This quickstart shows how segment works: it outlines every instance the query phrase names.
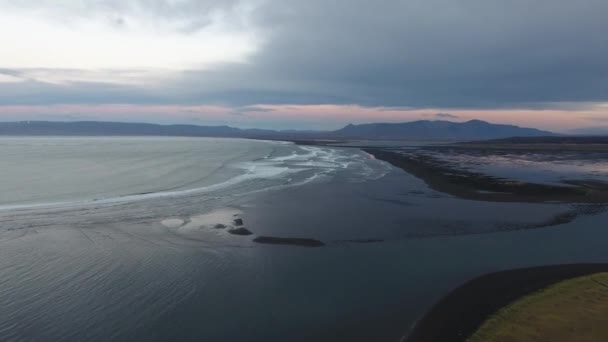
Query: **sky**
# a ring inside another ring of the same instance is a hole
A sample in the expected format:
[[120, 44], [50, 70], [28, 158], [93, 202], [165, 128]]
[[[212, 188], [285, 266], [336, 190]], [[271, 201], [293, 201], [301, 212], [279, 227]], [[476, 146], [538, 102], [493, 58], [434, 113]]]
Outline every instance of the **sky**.
[[349, 123], [400, 122], [424, 119], [460, 121], [475, 119], [562, 131], [583, 128], [608, 127], [608, 0], [331, 0], [0, 0], [0, 121], [42, 120], [65, 121], [88, 120], [193, 124], [284, 129], [334, 129]]

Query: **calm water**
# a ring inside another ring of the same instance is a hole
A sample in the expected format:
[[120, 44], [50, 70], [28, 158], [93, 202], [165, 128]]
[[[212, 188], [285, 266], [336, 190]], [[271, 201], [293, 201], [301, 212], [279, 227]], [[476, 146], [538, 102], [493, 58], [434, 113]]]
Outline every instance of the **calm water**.
[[[110, 198], [136, 194], [199, 188], [223, 182], [247, 171], [252, 165], [251, 160], [263, 157], [271, 153], [273, 146], [266, 143], [253, 141], [245, 143], [238, 140], [205, 139], [202, 143], [191, 139], [177, 138], [158, 139], [154, 138], [1, 138], [0, 143], [0, 158], [3, 176], [0, 180], [0, 205], [64, 202]], [[281, 172], [278, 168], [269, 172]]]
[[[570, 224], [545, 229], [508, 231], [530, 222], [540, 222], [568, 209], [568, 205], [529, 205], [473, 202], [455, 199], [428, 189], [422, 182], [355, 149], [301, 147], [282, 143], [225, 139], [126, 138], [0, 139], [0, 319], [0, 341], [172, 341], [398, 341], [433, 302], [457, 284], [480, 273], [518, 266], [584, 261], [608, 261], [605, 245], [605, 214], [583, 217]], [[328, 246], [311, 249], [298, 247], [257, 245], [249, 238], [201, 229], [174, 229], [163, 224], [168, 218], [189, 221], [221, 208], [240, 210], [248, 228], [258, 235], [309, 237], [322, 239]], [[385, 241], [366, 245], [352, 241], [374, 238]]]

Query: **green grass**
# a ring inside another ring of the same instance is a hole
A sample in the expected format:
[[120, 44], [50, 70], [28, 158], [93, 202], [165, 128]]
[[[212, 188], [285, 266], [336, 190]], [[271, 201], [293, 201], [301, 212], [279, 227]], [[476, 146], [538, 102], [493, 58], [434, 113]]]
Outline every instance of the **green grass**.
[[566, 280], [524, 297], [502, 309], [491, 317], [466, 342], [526, 342], [530, 341], [539, 342], [593, 342], [608, 341], [608, 273], [598, 273], [593, 275]]

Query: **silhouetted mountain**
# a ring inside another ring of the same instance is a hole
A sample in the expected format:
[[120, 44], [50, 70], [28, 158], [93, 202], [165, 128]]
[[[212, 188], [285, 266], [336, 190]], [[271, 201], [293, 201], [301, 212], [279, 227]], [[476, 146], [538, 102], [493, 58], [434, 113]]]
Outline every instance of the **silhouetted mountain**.
[[383, 139], [390, 140], [421, 139], [441, 140], [444, 139], [489, 139], [519, 136], [541, 136], [554, 135], [554, 133], [531, 128], [524, 128], [512, 125], [493, 124], [479, 120], [473, 120], [461, 123], [448, 121], [434, 121], [423, 120], [414, 122], [398, 123], [378, 123], [355, 125], [349, 125], [341, 129], [331, 133], [335, 138], [354, 139]]
[[203, 126], [179, 124], [177, 125], [164, 125], [144, 123], [96, 122], [95, 121], [77, 122], [57, 122], [35, 121], [25, 121], [21, 122], [8, 122], [0, 123], [0, 135], [56, 136], [175, 136], [198, 137], [245, 137], [274, 136], [281, 132], [271, 130], [255, 129], [244, 130], [227, 126]]
[[45, 136], [178, 136], [201, 137], [230, 137], [276, 139], [360, 139], [364, 140], [383, 139], [389, 140], [428, 139], [438, 140], [445, 139], [491, 139], [518, 136], [542, 136], [555, 135], [550, 132], [508, 125], [497, 125], [478, 120], [474, 120], [462, 123], [443, 121], [419, 121], [403, 123], [382, 123], [355, 125], [349, 125], [341, 129], [330, 132], [300, 131], [291, 130], [281, 131], [258, 129], [240, 129], [228, 126], [167, 125], [140, 123], [96, 122], [92, 121], [84, 122], [57, 122], [35, 121], [11, 122], [0, 123], [0, 135]]
[[0, 123], [0, 135], [63, 135], [70, 136], [81, 135], [88, 136], [107, 135], [111, 136], [128, 135], [150, 135], [173, 136], [238, 136], [241, 132], [241, 130], [227, 126], [212, 126], [178, 125], [162, 125], [142, 123], [95, 122], [56, 122], [34, 121], [25, 121], [21, 122], [14, 122]]

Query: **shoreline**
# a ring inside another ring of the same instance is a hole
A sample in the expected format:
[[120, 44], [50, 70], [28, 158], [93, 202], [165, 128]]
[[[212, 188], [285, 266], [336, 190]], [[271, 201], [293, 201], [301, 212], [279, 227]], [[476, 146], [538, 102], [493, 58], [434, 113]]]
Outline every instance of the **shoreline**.
[[480, 173], [455, 169], [443, 162], [427, 156], [417, 155], [407, 155], [379, 149], [364, 148], [363, 151], [372, 155], [377, 158], [405, 171], [422, 180], [432, 189], [462, 199], [497, 202], [560, 203], [580, 203], [599, 204], [608, 203], [608, 184], [579, 180], [564, 181], [571, 186], [559, 186], [513, 181], [490, 176]]
[[402, 342], [431, 342], [438, 341], [465, 342], [490, 317], [504, 307], [517, 300], [534, 292], [568, 279], [608, 271], [608, 264], [602, 263], [591, 263], [587, 264], [570, 264], [534, 267], [502, 271], [486, 274], [473, 279], [454, 289], [438, 301], [432, 307], [412, 328], [409, 333], [404, 336]]
[[[608, 182], [584, 179], [562, 179], [563, 186], [511, 180], [492, 176], [477, 172], [453, 168], [448, 163], [426, 155], [406, 154], [390, 151], [395, 148], [362, 145], [358, 146], [341, 146], [331, 145], [342, 141], [318, 140], [285, 140], [298, 145], [323, 146], [339, 148], [355, 148], [369, 155], [374, 158], [388, 163], [424, 181], [427, 186], [436, 191], [448, 194], [461, 199], [494, 202], [593, 204], [600, 205], [608, 204]], [[533, 149], [539, 152], [554, 152], [562, 147], [561, 151], [598, 152], [597, 144], [550, 144], [551, 148], [547, 149], [543, 144], [538, 143], [528, 144], [512, 143], [506, 144], [502, 142], [498, 145], [494, 140], [487, 143], [473, 142], [458, 143], [420, 147], [434, 150], [451, 149], [489, 151], [499, 151], [503, 150], [528, 152]], [[601, 144], [607, 151], [608, 145]], [[573, 215], [585, 214], [577, 212]], [[572, 151], [566, 147], [574, 148]]]
[[545, 143], [547, 144], [538, 143], [520, 144], [498, 143], [458, 143], [449, 145], [449, 148], [459, 149], [468, 150], [466, 149], [474, 150], [479, 149], [497, 151], [524, 151], [531, 152], [529, 151], [540, 152], [546, 151], [553, 152], [561, 152], [565, 151], [572, 152], [608, 152], [608, 144], [582, 144], [572, 143], [554, 144]]
[[[334, 146], [325, 141], [289, 140], [294, 144], [301, 145], [324, 146], [338, 148], [353, 148], [363, 152], [372, 158], [386, 162], [421, 180], [430, 188], [436, 191], [450, 195], [460, 199], [491, 202], [532, 203], [559, 204], [570, 204], [570, 208], [542, 222], [521, 226], [515, 230], [543, 228], [560, 225], [572, 222], [581, 216], [598, 215], [608, 210], [608, 183], [589, 180], [564, 180], [564, 186], [512, 181], [491, 176], [476, 172], [454, 169], [447, 163], [425, 155], [406, 155], [392, 151], [388, 148], [372, 146]], [[423, 148], [439, 149], [459, 145], [451, 144], [447, 146], [428, 146]], [[384, 241], [380, 239], [371, 239], [375, 242]]]

